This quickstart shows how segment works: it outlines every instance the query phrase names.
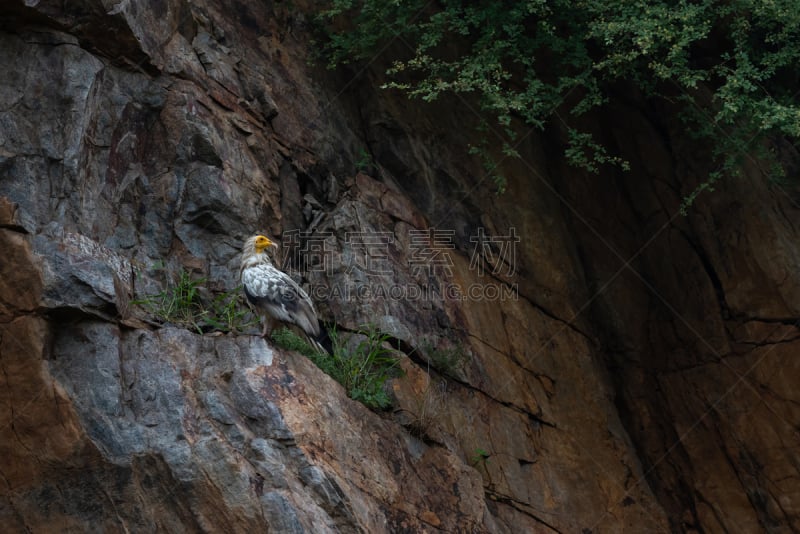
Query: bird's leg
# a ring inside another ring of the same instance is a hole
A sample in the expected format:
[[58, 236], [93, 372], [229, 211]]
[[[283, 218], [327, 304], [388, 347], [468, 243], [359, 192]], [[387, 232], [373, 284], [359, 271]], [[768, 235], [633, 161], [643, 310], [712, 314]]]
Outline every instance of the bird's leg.
[[263, 325], [261, 336], [262, 338], [266, 338], [269, 332], [267, 331], [272, 330], [269, 328], [271, 321], [269, 318], [265, 318]]
[[274, 319], [271, 317], [265, 317], [261, 337], [266, 339], [274, 328]]

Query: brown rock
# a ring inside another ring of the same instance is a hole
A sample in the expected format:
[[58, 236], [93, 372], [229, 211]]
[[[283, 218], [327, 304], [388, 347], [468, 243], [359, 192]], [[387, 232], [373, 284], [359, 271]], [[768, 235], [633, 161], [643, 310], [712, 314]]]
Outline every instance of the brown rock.
[[35, 259], [24, 235], [14, 231], [0, 228], [0, 248], [3, 252], [3, 258], [0, 262], [0, 323], [9, 321], [14, 317], [24, 313], [29, 313], [36, 309], [41, 298], [42, 282]]
[[355, 178], [355, 182], [362, 197], [368, 204], [393, 218], [406, 222], [415, 228], [422, 229], [427, 227], [424, 216], [418, 211], [408, 199], [400, 193], [391, 189], [380, 182], [363, 173], [359, 172]]
[[0, 197], [0, 227], [11, 226], [17, 224], [16, 217], [16, 205], [4, 197]]

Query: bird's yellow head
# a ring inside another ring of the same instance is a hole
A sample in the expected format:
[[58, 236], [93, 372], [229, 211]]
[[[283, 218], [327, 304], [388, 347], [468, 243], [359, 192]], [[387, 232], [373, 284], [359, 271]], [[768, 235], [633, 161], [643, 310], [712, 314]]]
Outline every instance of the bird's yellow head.
[[268, 238], [262, 235], [256, 235], [254, 239], [253, 245], [256, 252], [261, 253], [266, 249], [272, 246], [277, 247], [277, 244], [273, 242]]

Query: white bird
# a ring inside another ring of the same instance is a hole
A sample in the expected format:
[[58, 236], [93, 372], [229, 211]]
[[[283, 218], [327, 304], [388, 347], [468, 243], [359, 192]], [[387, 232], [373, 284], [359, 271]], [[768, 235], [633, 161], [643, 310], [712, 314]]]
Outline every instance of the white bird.
[[241, 271], [241, 279], [247, 299], [264, 318], [262, 337], [266, 337], [278, 321], [298, 326], [318, 349], [326, 350], [319, 344], [320, 328], [319, 321], [311, 298], [289, 275], [276, 268], [272, 263], [266, 251], [269, 247], [278, 246], [264, 235], [256, 235], [247, 239], [242, 250]]

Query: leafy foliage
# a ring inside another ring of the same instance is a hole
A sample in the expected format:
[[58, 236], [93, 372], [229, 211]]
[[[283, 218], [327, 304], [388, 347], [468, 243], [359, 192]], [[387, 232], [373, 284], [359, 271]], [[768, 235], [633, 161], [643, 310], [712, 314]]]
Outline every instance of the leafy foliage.
[[194, 279], [188, 271], [182, 269], [173, 280], [162, 292], [131, 302], [142, 307], [162, 321], [194, 330], [201, 334], [208, 331], [238, 332], [257, 324], [257, 320], [244, 305], [242, 297], [242, 287], [220, 294], [211, 300], [203, 297], [205, 278]]
[[333, 354], [329, 355], [320, 353], [305, 340], [287, 328], [281, 328], [272, 333], [272, 339], [281, 347], [299, 352], [310, 359], [323, 371], [343, 385], [349, 397], [360, 402], [373, 409], [387, 409], [392, 403], [384, 387], [386, 380], [401, 374], [398, 360], [386, 343], [389, 339], [388, 335], [380, 333], [377, 329], [369, 328], [362, 333], [363, 339], [354, 344], [350, 342], [350, 337], [342, 338], [335, 329], [329, 333], [333, 346]]
[[[684, 205], [724, 176], [734, 173], [742, 158], [765, 156], [765, 139], [780, 135], [795, 143], [800, 137], [800, 107], [796, 99], [800, 78], [800, 11], [795, 0], [604, 0], [580, 1], [442, 0], [431, 2], [421, 0], [329, 0], [319, 18], [326, 26], [329, 38], [323, 46], [331, 65], [367, 61], [387, 49], [394, 53], [385, 88], [399, 89], [412, 97], [432, 102], [446, 92], [476, 98], [483, 112], [493, 118], [491, 130], [503, 157], [513, 155], [519, 123], [542, 129], [551, 121], [558, 120], [568, 131], [566, 155], [570, 162], [593, 172], [608, 164], [627, 169], [627, 163], [594, 140], [590, 134], [575, 127], [576, 119], [590, 110], [606, 105], [613, 96], [614, 83], [627, 82], [649, 97], [667, 98], [684, 109], [687, 132], [711, 141], [716, 169]], [[471, 148], [480, 158], [500, 190], [505, 184], [497, 172], [497, 152], [484, 145]], [[780, 168], [774, 165], [764, 173], [780, 176]]]

